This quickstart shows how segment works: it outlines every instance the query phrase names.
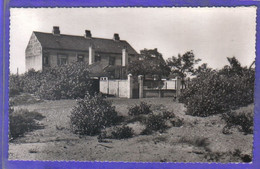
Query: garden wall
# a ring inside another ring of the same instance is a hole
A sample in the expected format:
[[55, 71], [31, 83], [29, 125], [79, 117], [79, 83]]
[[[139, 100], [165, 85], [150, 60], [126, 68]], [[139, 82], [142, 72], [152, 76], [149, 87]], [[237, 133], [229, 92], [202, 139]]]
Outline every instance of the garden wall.
[[118, 80], [111, 80], [106, 77], [101, 77], [100, 80], [100, 92], [104, 94], [113, 95], [118, 97], [127, 98], [132, 98], [133, 83], [132, 76], [133, 75], [128, 75], [128, 79]]

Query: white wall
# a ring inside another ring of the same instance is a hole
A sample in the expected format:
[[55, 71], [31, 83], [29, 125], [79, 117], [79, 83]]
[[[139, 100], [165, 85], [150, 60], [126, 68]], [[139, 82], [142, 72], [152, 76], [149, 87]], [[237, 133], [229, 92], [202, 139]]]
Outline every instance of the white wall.
[[101, 78], [100, 81], [100, 92], [106, 94], [114, 95], [118, 97], [127, 98], [129, 97], [129, 90], [131, 90], [129, 86], [129, 81], [128, 79], [124, 80], [110, 80], [103, 78]]
[[163, 80], [164, 85], [162, 89], [176, 89], [176, 80], [175, 79], [173, 80]]

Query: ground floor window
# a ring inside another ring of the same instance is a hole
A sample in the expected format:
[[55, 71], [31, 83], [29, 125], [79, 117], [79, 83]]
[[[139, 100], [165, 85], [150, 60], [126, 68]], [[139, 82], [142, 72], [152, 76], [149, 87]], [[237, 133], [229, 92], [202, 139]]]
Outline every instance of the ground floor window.
[[115, 57], [109, 57], [109, 65], [115, 65]]
[[78, 55], [77, 56], [77, 61], [79, 62], [83, 62], [84, 60], [84, 55], [80, 54]]
[[98, 54], [96, 54], [95, 57], [95, 62], [97, 62], [101, 61], [101, 56]]
[[63, 54], [58, 54], [58, 63], [57, 61], [58, 65], [64, 65], [68, 63], [68, 56]]
[[43, 58], [43, 62], [44, 66], [48, 66], [49, 64], [49, 54], [45, 53], [47, 54], [44, 54]]

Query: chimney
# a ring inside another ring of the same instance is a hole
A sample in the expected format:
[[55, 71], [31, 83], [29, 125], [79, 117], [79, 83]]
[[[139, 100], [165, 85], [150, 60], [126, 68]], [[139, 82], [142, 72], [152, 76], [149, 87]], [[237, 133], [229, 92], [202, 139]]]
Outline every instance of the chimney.
[[115, 41], [119, 41], [120, 39], [119, 34], [117, 33], [115, 33], [113, 37], [114, 42]]
[[84, 37], [87, 38], [91, 38], [92, 37], [91, 32], [90, 30], [85, 30], [85, 34]]
[[94, 46], [92, 43], [89, 47], [89, 65], [93, 64], [95, 61], [95, 51]]
[[59, 26], [53, 26], [53, 32], [52, 30], [53, 35], [60, 35], [60, 33]]
[[122, 50], [122, 66], [127, 66], [128, 64], [128, 53], [126, 45]]

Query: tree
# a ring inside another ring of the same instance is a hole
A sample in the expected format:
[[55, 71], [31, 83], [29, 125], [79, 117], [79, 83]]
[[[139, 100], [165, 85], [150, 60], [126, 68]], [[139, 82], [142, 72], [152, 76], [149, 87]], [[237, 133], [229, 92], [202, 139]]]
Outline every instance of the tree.
[[223, 67], [220, 71], [219, 70], [220, 74], [228, 76], [239, 75], [239, 76], [243, 75], [243, 71], [244, 73], [247, 69], [247, 67], [242, 67], [240, 63], [236, 58], [237, 57], [232, 56], [234, 57], [227, 57], [227, 59], [229, 63], [229, 65], [225, 65], [224, 68]]
[[128, 66], [127, 71], [135, 76], [140, 75], [149, 76], [153, 76], [155, 75], [159, 77], [160, 78], [164, 76], [168, 76], [170, 73], [170, 69], [166, 64], [165, 60], [163, 59], [162, 54], [158, 52], [156, 48], [154, 49], [145, 49], [140, 51], [139, 60], [132, 61]]
[[182, 55], [178, 54], [178, 57], [172, 56], [171, 58], [167, 59], [166, 64], [170, 67], [171, 71], [171, 74], [178, 76], [182, 79], [182, 85], [186, 86], [185, 85], [184, 79], [189, 75], [190, 75], [194, 74], [196, 69], [193, 67], [202, 59], [195, 59], [195, 57], [193, 51], [189, 51]]
[[207, 64], [208, 63], [204, 63], [201, 65], [196, 69], [195, 70], [194, 74], [193, 75], [199, 76], [204, 73], [207, 73], [212, 71], [212, 68], [209, 68]]

